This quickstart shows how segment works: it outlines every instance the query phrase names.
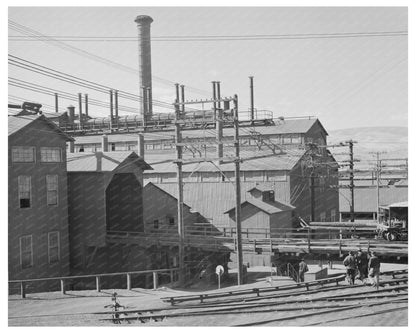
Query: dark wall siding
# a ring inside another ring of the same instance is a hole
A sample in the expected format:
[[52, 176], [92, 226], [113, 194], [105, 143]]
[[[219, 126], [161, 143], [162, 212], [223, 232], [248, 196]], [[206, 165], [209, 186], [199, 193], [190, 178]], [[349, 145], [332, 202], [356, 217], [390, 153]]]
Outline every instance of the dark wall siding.
[[[38, 119], [14, 135], [9, 137], [8, 154], [8, 242], [9, 268], [9, 279], [23, 279], [67, 275], [69, 271], [68, 207], [67, 198], [66, 153], [66, 143], [65, 138], [57, 134], [44, 122]], [[33, 267], [22, 269], [20, 263], [20, 248], [19, 237], [32, 234], [33, 260]], [[36, 163], [16, 163], [11, 161], [11, 150], [12, 146], [31, 146], [36, 148]], [[18, 178], [21, 175], [31, 176], [31, 208], [20, 208], [18, 197]], [[59, 231], [60, 235], [60, 261], [50, 264], [48, 258], [48, 232]], [[58, 175], [58, 206], [47, 206], [46, 181], [46, 175]], [[40, 147], [60, 147], [62, 152], [62, 163], [41, 163], [40, 158]]]
[[108, 230], [131, 231], [135, 231], [140, 232], [144, 231], [142, 197], [142, 187], [133, 173], [121, 173], [114, 175], [106, 190], [106, 221]]
[[106, 225], [105, 202], [104, 173], [74, 173], [68, 173], [69, 209], [70, 241], [71, 263], [71, 269], [79, 269], [86, 266], [86, 247], [91, 246], [105, 246]]

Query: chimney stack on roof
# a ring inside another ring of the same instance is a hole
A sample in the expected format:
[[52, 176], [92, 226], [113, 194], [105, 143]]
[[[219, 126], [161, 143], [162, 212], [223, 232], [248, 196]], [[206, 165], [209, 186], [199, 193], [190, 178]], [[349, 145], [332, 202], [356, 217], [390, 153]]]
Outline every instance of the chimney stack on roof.
[[102, 138], [102, 152], [108, 152], [108, 139], [107, 135], [103, 135]]
[[140, 113], [144, 119], [151, 118], [152, 114], [152, 101], [146, 101], [148, 96], [145, 95], [143, 91], [150, 90], [150, 97], [152, 94], [151, 61], [151, 41], [150, 26], [153, 20], [150, 16], [144, 15], [140, 15], [136, 17], [135, 22], [137, 23], [139, 43], [138, 55], [139, 63], [139, 88], [141, 100], [142, 101], [140, 109]]
[[75, 115], [75, 107], [71, 105], [70, 104], [67, 108], [68, 112], [68, 115], [69, 123], [73, 124]]

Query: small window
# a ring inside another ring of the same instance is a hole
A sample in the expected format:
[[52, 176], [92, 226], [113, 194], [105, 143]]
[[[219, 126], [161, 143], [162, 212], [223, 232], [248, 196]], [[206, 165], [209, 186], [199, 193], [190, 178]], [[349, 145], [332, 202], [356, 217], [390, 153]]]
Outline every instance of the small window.
[[47, 163], [61, 162], [61, 150], [60, 148], [52, 147], [42, 147], [40, 148], [41, 152], [41, 162], [49, 162]]
[[174, 217], [166, 217], [168, 218], [168, 222], [170, 226], [171, 226], [175, 225], [175, 221]]
[[159, 229], [159, 220], [155, 220], [154, 219], [153, 224], [154, 229]]
[[55, 231], [53, 232], [49, 232], [48, 235], [48, 259], [49, 263], [54, 263], [59, 261], [60, 259], [60, 249], [59, 232]]
[[84, 152], [85, 150], [84, 151], [84, 147], [82, 144], [79, 148], [78, 152]]
[[115, 151], [116, 149], [116, 144], [115, 143], [111, 143], [111, 151]]
[[320, 215], [320, 222], [326, 222], [326, 212], [322, 212]]
[[50, 206], [54, 206], [58, 205], [58, 175], [47, 175], [46, 178], [47, 198], [47, 205]]
[[28, 236], [23, 236], [19, 238], [20, 244], [20, 261], [21, 267], [22, 269], [32, 267], [33, 265], [33, 252], [32, 239], [32, 235], [26, 235]]
[[35, 147], [12, 147], [12, 162], [19, 162], [28, 163], [35, 162]]
[[22, 208], [30, 208], [31, 206], [31, 177], [29, 176], [19, 176], [18, 179], [18, 191], [19, 207]]

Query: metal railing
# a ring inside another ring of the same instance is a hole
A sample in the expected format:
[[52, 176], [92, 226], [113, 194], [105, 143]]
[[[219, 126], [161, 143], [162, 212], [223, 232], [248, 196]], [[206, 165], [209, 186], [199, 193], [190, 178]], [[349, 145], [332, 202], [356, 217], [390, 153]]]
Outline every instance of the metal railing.
[[65, 294], [67, 290], [66, 286], [68, 281], [73, 280], [89, 278], [95, 278], [96, 291], [99, 292], [101, 291], [101, 278], [106, 277], [121, 276], [125, 275], [127, 284], [127, 290], [132, 290], [132, 283], [131, 279], [133, 275], [152, 274], [153, 276], [153, 288], [156, 289], [158, 288], [158, 278], [159, 274], [169, 273], [170, 277], [170, 282], [173, 283], [174, 281], [174, 272], [178, 271], [178, 268], [171, 268], [167, 269], [150, 270], [140, 271], [119, 272], [111, 273], [104, 273], [98, 274], [80, 275], [57, 277], [51, 277], [30, 279], [16, 280], [12, 280], [8, 281], [9, 285], [16, 284], [20, 284], [20, 294], [22, 298], [26, 298], [26, 285], [29, 283], [35, 283], [53, 281], [60, 281], [60, 290], [62, 294]]

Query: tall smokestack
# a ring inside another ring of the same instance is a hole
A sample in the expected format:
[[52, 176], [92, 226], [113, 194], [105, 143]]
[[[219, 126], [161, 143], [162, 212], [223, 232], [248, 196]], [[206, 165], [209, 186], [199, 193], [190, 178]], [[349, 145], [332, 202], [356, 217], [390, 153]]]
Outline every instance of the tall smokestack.
[[153, 20], [150, 16], [144, 15], [140, 15], [136, 17], [135, 21], [137, 24], [138, 29], [139, 49], [139, 86], [140, 96], [142, 101], [140, 109], [140, 113], [144, 119], [152, 117], [152, 102], [148, 100], [149, 109], [146, 111], [144, 104], [146, 97], [143, 93], [143, 88], [149, 88], [152, 92], [151, 65], [151, 53], [150, 26]]

